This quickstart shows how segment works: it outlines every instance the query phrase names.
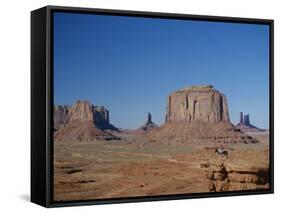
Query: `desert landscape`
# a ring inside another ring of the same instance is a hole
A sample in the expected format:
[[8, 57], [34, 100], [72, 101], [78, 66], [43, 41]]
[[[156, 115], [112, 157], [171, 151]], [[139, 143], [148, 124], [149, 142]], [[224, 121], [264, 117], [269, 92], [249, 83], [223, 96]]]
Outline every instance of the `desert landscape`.
[[165, 122], [158, 125], [153, 122], [153, 116], [149, 112], [142, 126], [136, 129], [123, 129], [110, 123], [109, 111], [103, 106], [96, 106], [87, 101], [78, 101], [71, 106], [63, 105], [54, 105], [54, 193], [53, 197], [55, 201], [66, 201], [113, 198], [198, 193], [270, 189], [269, 152], [269, 131], [258, 128], [250, 123], [249, 115], [240, 114], [240, 121], [237, 125], [231, 124], [226, 96], [209, 85], [205, 86], [191, 86], [172, 92], [167, 98]]

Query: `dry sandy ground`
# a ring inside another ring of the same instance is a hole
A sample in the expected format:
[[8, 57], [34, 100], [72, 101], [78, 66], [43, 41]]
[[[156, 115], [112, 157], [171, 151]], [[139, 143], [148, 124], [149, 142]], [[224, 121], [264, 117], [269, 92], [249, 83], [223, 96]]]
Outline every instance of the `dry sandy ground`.
[[[173, 146], [174, 145], [167, 145], [151, 144], [144, 142], [140, 136], [127, 135], [122, 135], [122, 140], [108, 141], [80, 142], [54, 142], [54, 201], [61, 201], [112, 198], [159, 195], [180, 194], [203, 192], [236, 190], [259, 189], [269, 188], [268, 179], [269, 154], [268, 135], [256, 137], [262, 139], [262, 143], [254, 144], [239, 144], [234, 145], [228, 144], [231, 149], [228, 149], [229, 155], [228, 159], [220, 157], [214, 153], [213, 145], [199, 145], [185, 144]], [[229, 176], [222, 174], [227, 168]], [[219, 167], [220, 172], [216, 169], [212, 170], [213, 166]], [[214, 175], [218, 177], [219, 174], [224, 175], [220, 178], [214, 178]], [[211, 172], [212, 178], [208, 177]], [[220, 166], [225, 166], [225, 170]], [[261, 179], [260, 173], [263, 174]]]

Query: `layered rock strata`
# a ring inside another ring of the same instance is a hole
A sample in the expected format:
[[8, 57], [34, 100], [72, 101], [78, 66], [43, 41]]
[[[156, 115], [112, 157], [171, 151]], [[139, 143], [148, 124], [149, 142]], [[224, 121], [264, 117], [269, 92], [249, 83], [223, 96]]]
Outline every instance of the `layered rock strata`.
[[229, 122], [229, 115], [228, 111], [227, 102], [225, 95], [221, 93], [216, 90], [211, 86], [201, 86], [197, 87], [190, 87], [179, 90], [173, 93], [168, 97], [167, 106], [166, 122], [172, 122], [185, 121], [190, 123], [194, 121], [198, 121], [210, 123], [217, 123], [221, 121], [225, 121]]
[[205, 176], [209, 181], [209, 191], [213, 192], [236, 191], [247, 190], [270, 189], [268, 166], [255, 166], [257, 165], [249, 166], [245, 166], [240, 164], [219, 162], [218, 163], [204, 164], [202, 165], [205, 170]]
[[54, 127], [55, 131], [59, 129], [64, 127], [68, 121], [67, 120], [69, 109], [70, 107], [66, 105], [55, 105], [54, 108]]
[[106, 129], [115, 130], [119, 130], [111, 124], [110, 125], [109, 115], [109, 111], [103, 106], [95, 106], [91, 104], [87, 101], [82, 101], [78, 100], [73, 106], [59, 105], [54, 106], [54, 127], [55, 131], [63, 127], [65, 127], [66, 124], [70, 122], [91, 122], [97, 127], [104, 130]]
[[213, 86], [202, 86], [188, 87], [173, 93], [168, 97], [166, 118], [166, 122], [158, 129], [147, 134], [147, 141], [171, 144], [178, 143], [193, 143], [197, 144], [204, 143], [257, 143], [258, 141], [242, 132], [230, 122], [226, 96], [213, 88]]
[[[87, 101], [77, 101], [73, 106], [69, 108], [66, 118], [64, 121], [64, 126], [56, 131], [54, 134], [54, 139], [57, 141], [92, 141], [98, 139], [110, 140], [121, 139], [103, 129], [106, 128], [116, 128], [109, 123], [109, 114], [107, 110], [103, 107], [96, 107], [92, 105]], [[53, 119], [56, 120], [56, 118]]]

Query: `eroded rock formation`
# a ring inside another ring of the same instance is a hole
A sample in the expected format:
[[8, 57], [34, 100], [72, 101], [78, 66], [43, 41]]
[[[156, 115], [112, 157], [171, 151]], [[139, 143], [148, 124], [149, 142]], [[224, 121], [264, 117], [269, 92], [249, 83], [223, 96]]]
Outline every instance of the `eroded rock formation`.
[[158, 125], [153, 122], [152, 119], [152, 114], [151, 116], [150, 112], [148, 112], [146, 123], [142, 126], [136, 130], [136, 133], [145, 133], [150, 131], [158, 127]]
[[64, 127], [68, 121], [67, 120], [69, 109], [70, 107], [66, 105], [56, 105], [55, 104], [53, 113], [54, 115], [54, 127], [55, 131], [59, 129]]
[[166, 122], [186, 121], [187, 122], [199, 121], [211, 123], [217, 123], [221, 121], [229, 121], [229, 116], [226, 97], [221, 93], [216, 90], [211, 86], [200, 86], [198, 87], [190, 87], [179, 90], [173, 93], [168, 97], [167, 108]]
[[103, 139], [108, 140], [119, 139], [119, 138], [108, 132], [104, 129], [117, 129], [109, 123], [109, 114], [108, 110], [104, 107], [100, 107], [92, 105], [87, 101], [77, 101], [73, 106], [69, 108], [65, 111], [60, 109], [55, 109], [56, 114], [54, 116], [54, 121], [63, 118], [63, 126], [58, 129], [54, 134], [55, 141], [92, 141], [96, 139]]
[[94, 119], [92, 105], [87, 101], [82, 101], [78, 100], [69, 110], [68, 119], [69, 122], [94, 122]]
[[110, 123], [109, 116], [109, 111], [103, 106], [92, 106], [94, 115], [95, 121], [96, 124], [101, 123]]
[[118, 129], [111, 124], [110, 125], [109, 112], [104, 106], [92, 106], [94, 120], [94, 124], [101, 129], [105, 130], [105, 129], [118, 131]]
[[255, 126], [250, 123], [250, 116], [249, 114], [245, 115], [243, 115], [243, 112], [240, 112], [240, 120], [238, 124], [235, 126], [238, 128], [242, 131], [245, 132], [263, 132], [266, 130], [262, 129], [261, 129]]
[[226, 96], [213, 88], [213, 86], [196, 86], [194, 87], [188, 87], [173, 93], [168, 97], [166, 118], [166, 122], [158, 129], [147, 134], [147, 137], [150, 142], [155, 142], [172, 144], [177, 143], [253, 143], [257, 143], [257, 140], [243, 133], [230, 122]]
[[268, 166], [264, 165], [265, 166], [257, 166], [256, 164], [252, 166], [248, 165], [244, 165], [240, 163], [238, 164], [234, 162], [225, 162], [220, 162], [208, 164], [204, 164], [202, 165], [205, 170], [205, 175], [209, 182], [209, 191], [214, 192], [233, 191], [250, 190], [265, 189], [269, 189], [270, 185], [269, 184], [269, 179]]
[[118, 130], [114, 126], [110, 124], [109, 115], [109, 111], [103, 106], [95, 106], [90, 103], [91, 102], [78, 100], [73, 106], [60, 105], [54, 106], [54, 125], [55, 131], [65, 126], [67, 123], [72, 122], [91, 122], [96, 126], [101, 129], [105, 129]]

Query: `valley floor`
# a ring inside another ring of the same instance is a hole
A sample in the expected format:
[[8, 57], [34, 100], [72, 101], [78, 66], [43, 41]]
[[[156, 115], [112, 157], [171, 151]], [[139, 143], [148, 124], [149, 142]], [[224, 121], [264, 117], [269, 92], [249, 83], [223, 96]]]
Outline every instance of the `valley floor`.
[[161, 195], [195, 193], [265, 189], [269, 188], [269, 155], [268, 134], [265, 136], [253, 136], [262, 139], [262, 142], [257, 144], [227, 144], [231, 148], [227, 150], [229, 155], [227, 159], [216, 154], [214, 149], [215, 145], [194, 145], [190, 144], [172, 145], [151, 144], [146, 142], [142, 136], [129, 134], [125, 135], [123, 133], [122, 140], [85, 142], [54, 142], [54, 201], [83, 200], [128, 197]]

